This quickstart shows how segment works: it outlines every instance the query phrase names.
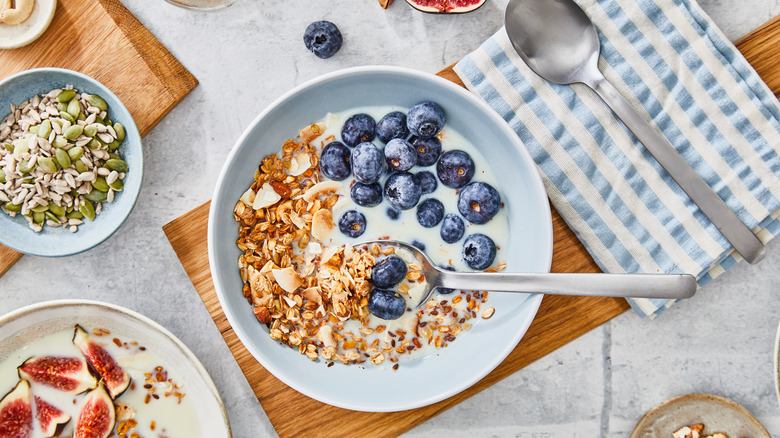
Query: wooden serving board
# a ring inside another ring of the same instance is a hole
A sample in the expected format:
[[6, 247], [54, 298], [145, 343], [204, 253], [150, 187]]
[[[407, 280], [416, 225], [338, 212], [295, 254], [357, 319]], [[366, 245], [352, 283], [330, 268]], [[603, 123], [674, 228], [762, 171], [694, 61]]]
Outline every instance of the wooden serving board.
[[[58, 0], [54, 18], [49, 27], [40, 38], [27, 46], [10, 50], [0, 50], [0, 80], [23, 70], [40, 67], [59, 67], [78, 71], [94, 78], [112, 90], [128, 108], [143, 137], [182, 100], [199, 82], [118, 0]], [[0, 245], [0, 277], [20, 258], [22, 254]]]
[[[391, 413], [371, 413], [350, 411], [318, 402], [292, 389], [274, 377], [257, 362], [243, 346], [229, 324], [221, 308], [210, 276], [207, 252], [207, 222], [209, 206], [207, 202], [163, 227], [167, 237], [275, 429], [281, 437], [317, 436], [321, 437], [370, 436], [374, 437], [395, 436], [406, 431], [493, 384], [627, 310], [629, 306], [624, 299], [563, 296], [545, 296], [535, 319], [519, 344], [501, 365], [471, 388], [444, 401], [418, 409]], [[780, 16], [739, 41], [737, 45], [768, 83], [775, 94], [780, 94], [780, 66], [774, 62], [780, 55]], [[586, 250], [556, 211], [552, 209], [554, 244], [552, 272], [598, 272], [599, 269]], [[463, 85], [449, 66], [438, 75]], [[306, 412], [306, 421], [301, 421], [300, 412]], [[348, 413], [350, 421], [343, 421]]]

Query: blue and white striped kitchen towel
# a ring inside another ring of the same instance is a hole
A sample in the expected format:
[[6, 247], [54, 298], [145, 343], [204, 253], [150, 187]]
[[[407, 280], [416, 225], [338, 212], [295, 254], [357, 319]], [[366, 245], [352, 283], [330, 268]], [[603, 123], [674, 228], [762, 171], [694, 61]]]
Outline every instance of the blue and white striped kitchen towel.
[[[483, 97], [516, 131], [537, 163], [552, 203], [605, 272], [684, 272], [694, 274], [701, 287], [742, 260], [727, 241], [597, 96], [584, 85], [564, 86], [552, 84], [535, 75], [515, 52], [503, 28], [455, 66], [455, 70], [470, 90]], [[765, 243], [780, 232], [780, 156], [780, 107], [776, 98], [748, 63], [693, 0], [577, 0], [598, 28], [602, 49], [599, 65], [603, 73], [646, 118], [651, 119], [698, 173]], [[666, 300], [633, 299], [629, 302], [640, 315], [654, 317], [673, 303]]]

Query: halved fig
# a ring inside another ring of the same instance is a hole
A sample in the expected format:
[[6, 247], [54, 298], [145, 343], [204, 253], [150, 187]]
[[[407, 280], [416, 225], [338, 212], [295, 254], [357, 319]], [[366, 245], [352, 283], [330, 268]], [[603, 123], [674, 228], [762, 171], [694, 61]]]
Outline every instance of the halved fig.
[[13, 389], [0, 400], [0, 437], [7, 438], [26, 438], [31, 436], [33, 428], [33, 424], [32, 409], [30, 401], [30, 387], [27, 381], [22, 379], [17, 383]]
[[484, 4], [485, 0], [405, 0], [414, 8], [424, 12], [435, 13], [463, 13], [470, 12], [478, 8]]
[[97, 388], [87, 393], [86, 397], [81, 406], [78, 413], [73, 438], [107, 438], [113, 431], [116, 419], [115, 406], [113, 401], [101, 380]]
[[36, 408], [36, 418], [38, 421], [42, 431], [46, 437], [52, 437], [61, 433], [65, 425], [69, 422], [71, 417], [60, 409], [49, 403], [38, 396], [34, 396], [34, 400]]
[[112, 398], [116, 398], [122, 394], [129, 386], [130, 382], [130, 378], [127, 372], [125, 372], [107, 350], [94, 341], [84, 329], [80, 326], [76, 324], [73, 341], [85, 357], [90, 366], [100, 377], [105, 384], [108, 391]]
[[18, 369], [19, 376], [30, 381], [51, 387], [67, 393], [78, 394], [96, 387], [97, 383], [96, 378], [90, 373], [85, 359], [73, 357], [41, 356], [27, 359]]

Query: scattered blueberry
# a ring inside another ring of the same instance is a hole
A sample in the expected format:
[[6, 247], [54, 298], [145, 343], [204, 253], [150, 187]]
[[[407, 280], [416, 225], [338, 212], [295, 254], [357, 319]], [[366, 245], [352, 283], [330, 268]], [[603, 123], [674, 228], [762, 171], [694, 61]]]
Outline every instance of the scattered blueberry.
[[429, 198], [418, 204], [417, 209], [416, 216], [419, 224], [427, 228], [431, 228], [439, 224], [442, 220], [444, 216], [444, 206], [441, 201], [433, 198]]
[[319, 166], [322, 173], [330, 179], [338, 181], [346, 179], [351, 173], [350, 158], [350, 151], [342, 142], [334, 141], [325, 146], [321, 153]]
[[417, 154], [414, 147], [407, 141], [399, 138], [395, 138], [390, 140], [386, 145], [383, 152], [387, 163], [392, 169], [399, 171], [405, 171], [410, 169], [417, 163]]
[[377, 124], [376, 129], [377, 136], [382, 142], [387, 143], [392, 139], [397, 138], [406, 138], [408, 135], [407, 118], [405, 114], [398, 111], [387, 113]]
[[432, 172], [428, 171], [422, 171], [415, 174], [417, 182], [421, 189], [422, 194], [428, 194], [433, 193], [436, 189], [438, 185], [436, 178]]
[[391, 255], [381, 260], [373, 267], [370, 281], [375, 287], [382, 288], [389, 288], [393, 287], [405, 278], [407, 271], [407, 266], [405, 262], [395, 255]]
[[332, 22], [326, 21], [317, 21], [312, 23], [306, 28], [303, 38], [306, 48], [313, 52], [316, 56], [323, 59], [330, 58], [341, 48], [343, 40], [342, 36], [338, 28]]
[[459, 150], [451, 150], [442, 154], [437, 164], [437, 173], [440, 180], [445, 186], [452, 188], [460, 188], [467, 184], [471, 179], [475, 172], [475, 166], [473, 161], [470, 156], [466, 152]]
[[389, 290], [378, 289], [374, 289], [369, 293], [368, 302], [368, 308], [369, 312], [381, 319], [390, 320], [398, 319], [403, 315], [407, 307], [405, 299], [397, 292]]
[[416, 240], [412, 240], [411, 245], [419, 249], [424, 252], [426, 249], [426, 248], [425, 244], [420, 241], [415, 239]]
[[[449, 288], [438, 287], [436, 290], [439, 294], [449, 294], [453, 293], [455, 289]], [[443, 269], [450, 271], [455, 271], [455, 268], [451, 266], [439, 266]]]
[[388, 216], [391, 220], [397, 220], [400, 216], [400, 212], [397, 210], [391, 207], [389, 207], [386, 212]]
[[412, 137], [410, 141], [417, 154], [417, 166], [426, 167], [435, 164], [442, 152], [442, 145], [439, 139], [435, 137], [430, 138]]
[[338, 225], [341, 232], [346, 235], [353, 238], [358, 237], [364, 233], [366, 226], [366, 219], [363, 214], [355, 210], [349, 210], [343, 214], [339, 220]]
[[367, 184], [371, 184], [377, 182], [380, 178], [384, 170], [384, 158], [382, 153], [372, 142], [364, 142], [359, 144], [352, 150], [351, 157], [351, 161], [352, 173], [357, 181]]
[[363, 142], [372, 142], [376, 135], [376, 124], [373, 118], [366, 114], [360, 113], [349, 117], [343, 125], [341, 134], [342, 140], [348, 146], [353, 147]]
[[409, 111], [407, 117], [407, 125], [410, 132], [414, 135], [425, 138], [430, 138], [436, 135], [445, 126], [445, 117], [443, 109], [437, 104], [433, 102], [428, 101], [415, 104]]
[[365, 184], [357, 181], [350, 189], [350, 195], [353, 201], [360, 206], [371, 207], [375, 206], [381, 203], [382, 199], [382, 187], [379, 183]]
[[440, 231], [441, 238], [447, 243], [454, 243], [460, 240], [463, 236], [465, 232], [465, 225], [462, 219], [458, 215], [450, 213], [444, 217]]
[[496, 255], [496, 246], [492, 239], [485, 235], [477, 233], [466, 238], [463, 247], [462, 256], [464, 260], [472, 269], [479, 270], [485, 269], [491, 265]]
[[487, 222], [497, 214], [501, 207], [500, 197], [496, 189], [490, 185], [482, 182], [473, 182], [462, 188], [459, 193], [457, 206], [460, 213], [469, 221], [476, 224], [483, 224]]
[[421, 194], [421, 190], [414, 177], [410, 172], [399, 172], [391, 175], [385, 183], [384, 190], [384, 197], [391, 206], [399, 210], [405, 210], [413, 208], [419, 201]]

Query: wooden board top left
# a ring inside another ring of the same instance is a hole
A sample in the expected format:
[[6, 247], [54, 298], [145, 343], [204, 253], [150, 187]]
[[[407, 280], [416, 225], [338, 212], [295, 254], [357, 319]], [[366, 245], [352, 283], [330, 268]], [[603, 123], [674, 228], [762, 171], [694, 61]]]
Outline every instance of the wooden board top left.
[[[0, 80], [15, 73], [36, 67], [60, 67], [81, 72], [99, 81], [115, 93], [130, 111], [142, 135], [146, 134], [164, 118], [199, 82], [118, 0], [57, 0], [55, 16], [49, 27], [39, 39], [24, 47], [8, 50], [0, 50]], [[0, 276], [4, 273], [23, 255], [0, 244]]]

